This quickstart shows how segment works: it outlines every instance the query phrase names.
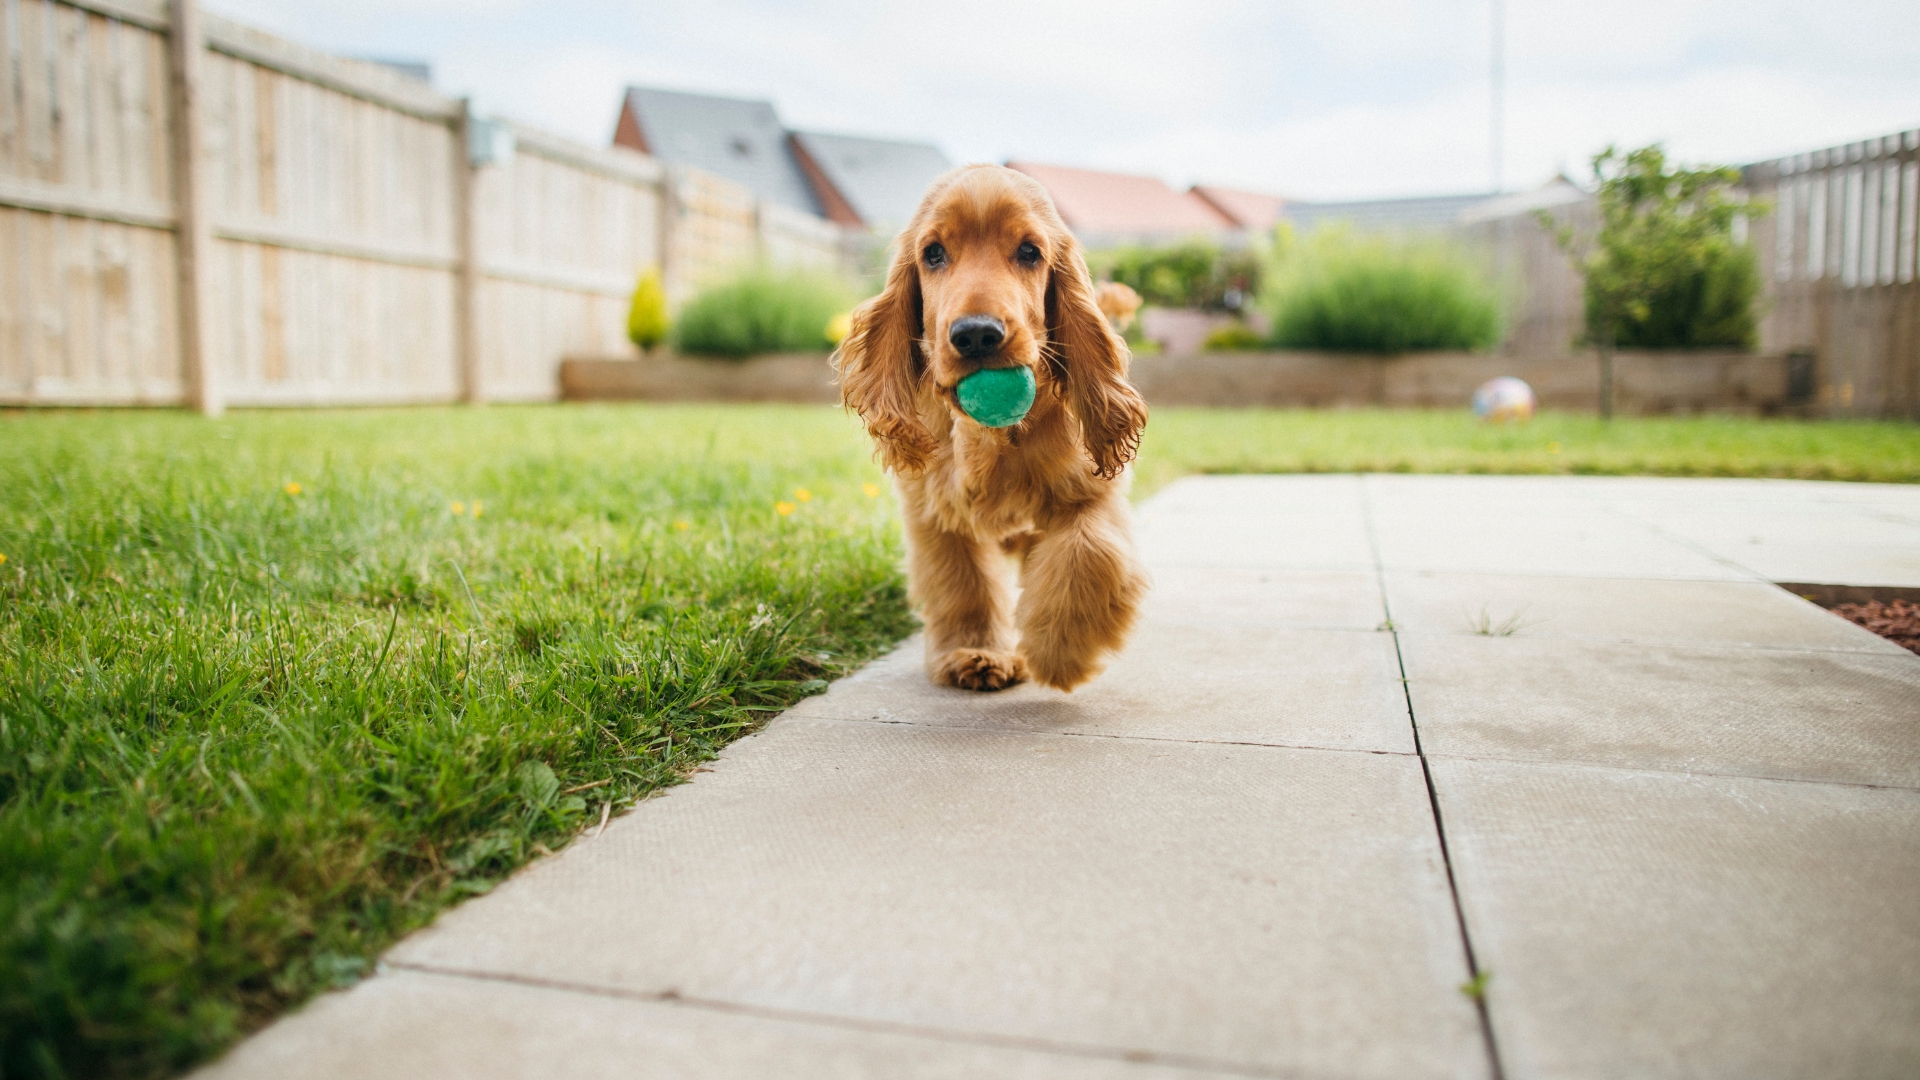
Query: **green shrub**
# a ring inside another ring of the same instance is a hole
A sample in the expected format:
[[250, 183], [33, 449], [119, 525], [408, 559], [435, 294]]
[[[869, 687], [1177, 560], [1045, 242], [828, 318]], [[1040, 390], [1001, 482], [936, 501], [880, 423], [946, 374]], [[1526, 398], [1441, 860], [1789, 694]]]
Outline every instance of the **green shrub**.
[[1266, 341], [1262, 335], [1244, 323], [1235, 322], [1216, 329], [1208, 334], [1203, 343], [1203, 349], [1213, 351], [1255, 350], [1265, 347]]
[[765, 353], [828, 350], [828, 325], [856, 299], [847, 283], [822, 272], [756, 267], [698, 292], [681, 310], [672, 332], [677, 349], [686, 353], [738, 358]]
[[[1618, 347], [1640, 349], [1752, 349], [1758, 340], [1755, 301], [1761, 289], [1755, 252], [1750, 246], [1728, 244], [1707, 246], [1694, 269], [1651, 292], [1639, 309], [1628, 312], [1614, 322], [1614, 342]], [[1589, 289], [1585, 309], [1588, 341], [1597, 340], [1605, 323], [1603, 303]]]
[[1344, 228], [1319, 229], [1301, 245], [1283, 243], [1276, 248], [1272, 285], [1264, 299], [1273, 321], [1272, 341], [1280, 347], [1350, 352], [1393, 353], [1419, 350], [1487, 348], [1499, 342], [1502, 330], [1497, 290], [1471, 261], [1454, 249], [1438, 241], [1411, 241], [1356, 235]]
[[1223, 251], [1210, 241], [1198, 238], [1160, 247], [1129, 247], [1091, 254], [1088, 260], [1095, 277], [1124, 283], [1138, 291], [1145, 303], [1159, 306], [1221, 310], [1233, 309], [1240, 298], [1251, 298], [1259, 289], [1262, 271], [1259, 259], [1252, 251]]
[[631, 300], [627, 328], [629, 338], [643, 351], [651, 349], [665, 340], [669, 329], [666, 302], [660, 274], [657, 269], [650, 269], [641, 275]]
[[[1592, 236], [1577, 237], [1572, 227], [1560, 227], [1556, 238], [1573, 254], [1585, 280], [1586, 341], [1642, 349], [1752, 348], [1757, 338], [1755, 307], [1761, 285], [1753, 247], [1735, 239], [1736, 220], [1764, 211], [1764, 207], [1739, 201], [1733, 193], [1741, 179], [1739, 170], [1727, 167], [1687, 168], [1671, 164], [1658, 144], [1625, 153], [1608, 148], [1593, 158], [1600, 225]], [[1543, 213], [1544, 224], [1558, 224]]]

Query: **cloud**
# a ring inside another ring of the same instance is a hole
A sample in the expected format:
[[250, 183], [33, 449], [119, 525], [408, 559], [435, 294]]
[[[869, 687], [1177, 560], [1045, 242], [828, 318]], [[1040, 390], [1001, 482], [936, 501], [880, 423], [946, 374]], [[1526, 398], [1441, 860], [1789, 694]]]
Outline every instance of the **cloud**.
[[[364, 55], [426, 56], [443, 91], [474, 95], [483, 110], [514, 116], [589, 142], [608, 139], [623, 85], [637, 83], [770, 98], [795, 126], [933, 139], [958, 160], [1039, 159], [1330, 199], [1477, 190], [1488, 185], [1488, 0], [1302, 2], [1109, 0], [1097, 8], [1067, 0], [977, 0], [966, 5], [898, 4], [866, 0], [663, 0], [645, 5], [596, 0], [214, 0], [221, 11], [317, 46]], [[1675, 154], [1694, 160], [1744, 162], [1920, 124], [1920, 7], [1888, 0], [1844, 0], [1814, 6], [1775, 0], [1542, 0], [1508, 5], [1507, 155], [1508, 183], [1535, 183], [1563, 166], [1577, 172], [1600, 145], [1667, 140]]]

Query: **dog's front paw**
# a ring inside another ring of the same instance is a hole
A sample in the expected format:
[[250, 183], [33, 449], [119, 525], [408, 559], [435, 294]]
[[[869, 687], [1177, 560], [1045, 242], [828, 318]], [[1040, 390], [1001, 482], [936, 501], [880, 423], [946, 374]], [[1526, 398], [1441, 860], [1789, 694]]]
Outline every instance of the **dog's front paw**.
[[962, 648], [953, 650], [940, 657], [933, 670], [934, 681], [963, 689], [982, 691], [997, 691], [1026, 680], [1026, 667], [1017, 655], [982, 649]]
[[1051, 645], [1031, 646], [1023, 641], [1022, 648], [1024, 668], [1037, 683], [1064, 691], [1071, 691], [1101, 673], [1105, 665], [1097, 654], [1056, 643]]

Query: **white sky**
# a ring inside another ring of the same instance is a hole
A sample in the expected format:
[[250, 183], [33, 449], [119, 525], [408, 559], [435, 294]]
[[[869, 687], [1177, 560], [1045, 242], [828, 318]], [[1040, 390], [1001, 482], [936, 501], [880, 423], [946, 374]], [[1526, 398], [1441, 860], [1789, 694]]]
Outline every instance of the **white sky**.
[[[207, 8], [312, 46], [338, 52], [428, 60], [440, 91], [474, 97], [478, 107], [597, 144], [609, 140], [622, 86], [633, 83], [772, 99], [790, 127], [930, 139], [957, 161], [1022, 159], [1157, 175], [1172, 183], [1213, 182], [1313, 200], [1481, 191], [1489, 187], [1489, 0], [1352, 0], [1320, 2], [981, 0], [886, 4], [870, 0], [655, 0], [204, 0]], [[1584, 178], [1587, 158], [1602, 145], [1663, 141], [1685, 161], [1742, 163], [1920, 126], [1920, 3], [1915, 0], [1507, 0], [1506, 186], [1532, 186], [1563, 168]]]

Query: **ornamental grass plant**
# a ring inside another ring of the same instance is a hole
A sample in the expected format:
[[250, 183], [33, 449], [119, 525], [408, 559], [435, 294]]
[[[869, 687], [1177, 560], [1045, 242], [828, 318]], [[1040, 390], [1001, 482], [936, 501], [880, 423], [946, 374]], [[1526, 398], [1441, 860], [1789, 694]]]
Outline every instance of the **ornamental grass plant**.
[[682, 353], [737, 359], [764, 353], [825, 351], [833, 347], [829, 335], [834, 318], [852, 307], [859, 297], [852, 285], [825, 271], [758, 266], [744, 270], [700, 291], [680, 309], [671, 333], [675, 347]]
[[1283, 229], [1272, 251], [1263, 302], [1271, 319], [1273, 345], [1290, 349], [1388, 354], [1425, 350], [1471, 350], [1492, 347], [1503, 334], [1499, 295], [1494, 285], [1469, 257], [1441, 240], [1364, 235], [1339, 226], [1318, 229], [1300, 242]]

